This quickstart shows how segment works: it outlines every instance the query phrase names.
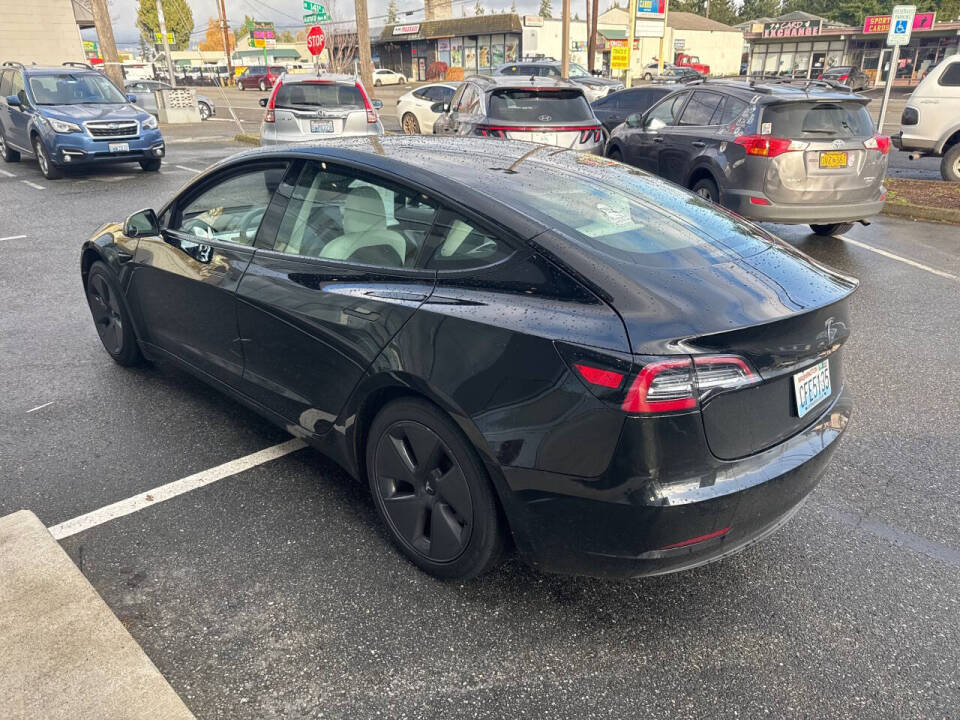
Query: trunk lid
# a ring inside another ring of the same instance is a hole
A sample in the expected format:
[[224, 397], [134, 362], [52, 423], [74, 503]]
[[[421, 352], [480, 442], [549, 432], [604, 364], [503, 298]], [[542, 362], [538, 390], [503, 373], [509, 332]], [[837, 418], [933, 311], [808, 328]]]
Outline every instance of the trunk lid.
[[366, 134], [368, 122], [363, 95], [355, 84], [324, 81], [287, 82], [278, 88], [273, 99], [277, 140], [292, 142], [330, 138], [346, 135]]

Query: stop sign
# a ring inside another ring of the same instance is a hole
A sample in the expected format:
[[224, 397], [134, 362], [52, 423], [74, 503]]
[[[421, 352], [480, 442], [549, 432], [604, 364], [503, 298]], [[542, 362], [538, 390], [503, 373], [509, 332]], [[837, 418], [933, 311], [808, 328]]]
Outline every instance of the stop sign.
[[312, 26], [307, 35], [306, 41], [309, 52], [314, 56], [319, 55], [323, 50], [325, 46], [325, 34], [321, 26]]

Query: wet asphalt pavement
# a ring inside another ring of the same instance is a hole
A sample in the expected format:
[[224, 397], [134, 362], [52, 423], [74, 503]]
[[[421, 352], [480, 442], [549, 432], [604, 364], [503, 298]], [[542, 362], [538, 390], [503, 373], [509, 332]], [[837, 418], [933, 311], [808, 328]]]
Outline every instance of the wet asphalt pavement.
[[[63, 540], [65, 548], [198, 718], [677, 717], [956, 717], [960, 706], [960, 336], [960, 233], [957, 228], [882, 217], [837, 239], [812, 236], [802, 227], [770, 226], [786, 240], [819, 260], [859, 278], [844, 366], [856, 403], [854, 421], [821, 484], [798, 515], [776, 535], [728, 560], [682, 574], [623, 582], [539, 575], [515, 559], [471, 584], [440, 583], [420, 573], [391, 550], [366, 490], [313, 450], [304, 450]], [[78, 247], [99, 224], [160, 203], [204, 166], [240, 147], [229, 144], [173, 143], [160, 176], [116, 168], [54, 182], [44, 180], [33, 161], [0, 166], [0, 223], [0, 515], [28, 507], [49, 525], [281, 442], [289, 436], [192, 378], [171, 368], [124, 369], [113, 364], [100, 347], [80, 288]]]

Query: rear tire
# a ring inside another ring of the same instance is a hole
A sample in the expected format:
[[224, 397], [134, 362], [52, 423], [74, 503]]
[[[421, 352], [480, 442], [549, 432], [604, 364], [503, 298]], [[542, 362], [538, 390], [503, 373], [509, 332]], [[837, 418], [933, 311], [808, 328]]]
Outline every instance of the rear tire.
[[713, 203], [719, 204], [719, 191], [715, 182], [709, 178], [702, 178], [692, 187], [692, 191], [701, 197]]
[[7, 163], [19, 162], [20, 158], [20, 153], [14, 150], [7, 145], [1, 130], [0, 132], [0, 157]]
[[41, 171], [47, 180], [55, 180], [63, 177], [63, 173], [62, 169], [51, 161], [42, 142], [39, 137], [35, 137], [33, 144], [35, 154]]
[[162, 163], [162, 159], [158, 158], [157, 159], [143, 160], [139, 161], [140, 166], [144, 171], [151, 172], [156, 172], [160, 170]]
[[941, 174], [944, 180], [952, 182], [960, 182], [960, 141], [949, 148], [944, 155], [941, 161]]
[[382, 82], [381, 80], [376, 80], [374, 83], [375, 88], [376, 87], [378, 87], [382, 86]]
[[618, 148], [614, 147], [607, 152], [607, 157], [617, 162], [623, 162], [623, 159], [621, 151]]
[[99, 335], [104, 348], [114, 361], [123, 366], [132, 366], [140, 363], [143, 359], [139, 349], [127, 309], [118, 285], [107, 265], [101, 261], [95, 261], [90, 268], [85, 289], [88, 303]]
[[821, 236], [835, 236], [847, 232], [853, 227], [853, 223], [835, 223], [833, 224], [811, 224], [810, 226], [814, 233]]
[[245, 90], [245, 86], [243, 82], [238, 80], [237, 85], [238, 90], [243, 91]]
[[366, 448], [366, 466], [369, 485], [378, 511], [393, 542], [403, 554], [424, 571], [438, 578], [464, 580], [474, 578], [493, 568], [502, 555], [505, 534], [492, 484], [473, 446], [460, 429], [439, 408], [421, 399], [401, 399], [390, 403], [382, 409], [373, 422]]
[[643, 79], [648, 81], [652, 81], [653, 77], [651, 73], [646, 73], [643, 75]]
[[401, 126], [405, 134], [410, 135], [420, 134], [421, 130], [416, 116], [409, 112], [405, 113], [401, 121]]
[[267, 87], [264, 81], [260, 81], [259, 86], [260, 91], [262, 92], [266, 91]]

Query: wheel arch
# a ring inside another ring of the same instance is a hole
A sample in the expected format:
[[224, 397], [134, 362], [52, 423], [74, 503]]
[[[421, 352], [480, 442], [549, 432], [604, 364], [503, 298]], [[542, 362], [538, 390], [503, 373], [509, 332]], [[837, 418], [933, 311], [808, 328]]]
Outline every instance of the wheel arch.
[[691, 190], [696, 183], [703, 179], [711, 179], [720, 191], [720, 184], [715, 173], [712, 168], [705, 164], [700, 164], [693, 169], [685, 186]]
[[949, 130], [938, 145], [937, 149], [937, 153], [941, 155], [945, 153], [954, 145], [960, 143], [960, 123]]

